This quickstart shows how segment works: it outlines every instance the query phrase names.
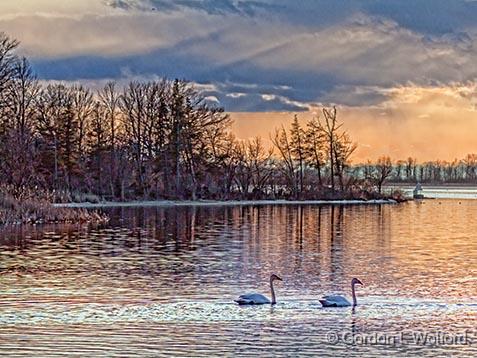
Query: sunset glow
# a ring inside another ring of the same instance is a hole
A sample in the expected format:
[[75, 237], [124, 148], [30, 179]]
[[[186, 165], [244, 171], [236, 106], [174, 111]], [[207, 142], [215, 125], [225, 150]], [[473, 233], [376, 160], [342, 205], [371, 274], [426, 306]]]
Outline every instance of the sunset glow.
[[[446, 160], [451, 161], [477, 151], [475, 136], [477, 130], [476, 93], [475, 84], [464, 86], [432, 87], [399, 87], [386, 92], [387, 99], [377, 106], [364, 106], [358, 107], [340, 106], [340, 117], [354, 140], [359, 144], [352, 161], [357, 163], [375, 159], [380, 156], [386, 155], [396, 159], [405, 159], [410, 156], [420, 161]], [[293, 114], [297, 113], [303, 124], [318, 114], [322, 116], [319, 108], [312, 108], [307, 112], [231, 113], [234, 121], [233, 129], [239, 138], [250, 138], [259, 135], [271, 146], [269, 139], [275, 128], [282, 126], [288, 127], [293, 119]]]
[[[403, 2], [395, 1], [351, 2], [303, 1], [298, 5], [289, 0], [245, 2], [225, 1], [186, 1], [182, 2], [147, 0], [92, 0], [82, 1], [26, 0], [21, 2], [3, 1], [0, 5], [0, 29], [22, 42], [21, 52], [30, 57], [40, 79], [84, 83], [99, 86], [112, 79], [125, 83], [132, 79], [146, 80], [163, 76], [185, 78], [198, 84], [210, 101], [223, 105], [236, 121], [234, 128], [238, 137], [246, 138], [259, 134], [267, 139], [272, 129], [288, 122], [296, 112], [305, 121], [321, 106], [339, 105], [341, 119], [346, 123], [353, 138], [361, 144], [352, 161], [371, 159], [384, 154], [397, 158], [412, 156], [421, 161], [439, 159], [452, 160], [477, 150], [472, 134], [477, 127], [476, 104], [477, 51], [475, 46], [477, 3], [472, 1], [434, 2]], [[459, 14], [459, 22], [449, 14]]]

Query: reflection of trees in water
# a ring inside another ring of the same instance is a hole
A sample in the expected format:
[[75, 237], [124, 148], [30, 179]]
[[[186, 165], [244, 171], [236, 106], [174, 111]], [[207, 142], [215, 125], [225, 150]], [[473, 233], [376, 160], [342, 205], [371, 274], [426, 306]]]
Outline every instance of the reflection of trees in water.
[[344, 206], [331, 206], [330, 215], [330, 222], [329, 226], [330, 234], [330, 278], [331, 282], [342, 283], [344, 275], [343, 269], [344, 243], [343, 239], [344, 221], [344, 213], [345, 209]]
[[302, 271], [303, 261], [303, 251], [304, 247], [303, 243], [304, 239], [304, 211], [305, 211], [304, 207], [300, 205], [296, 207], [296, 209], [293, 214], [294, 224], [294, 242], [296, 246], [296, 251], [300, 254], [294, 255], [295, 260], [294, 267], [294, 272]]
[[[155, 266], [162, 267], [176, 258], [184, 264], [172, 263], [182, 270], [199, 267], [208, 261], [220, 261], [220, 265], [234, 276], [245, 273], [263, 278], [272, 270], [294, 272], [306, 272], [325, 276], [321, 279], [342, 285], [347, 272], [345, 252], [356, 245], [356, 238], [349, 238], [346, 230], [350, 231], [350, 226], [361, 225], [363, 217], [360, 212], [377, 219], [379, 236], [389, 236], [386, 210], [378, 206], [366, 208], [335, 206], [313, 206], [307, 205], [273, 206], [177, 207], [121, 208], [107, 209], [112, 222], [104, 227], [53, 226], [27, 230], [23, 226], [0, 242], [13, 248], [27, 248], [41, 242], [46, 251], [50, 246], [57, 250], [59, 246], [65, 255], [81, 254], [89, 256], [127, 258], [129, 254], [143, 258], [142, 265], [148, 271], [152, 262], [156, 261]], [[157, 255], [163, 255], [161, 261], [157, 263]], [[44, 244], [49, 241], [54, 242], [49, 246]], [[233, 263], [232, 269], [227, 267]], [[356, 213], [360, 215], [347, 215]]]
[[76, 239], [74, 238], [85, 236], [89, 230], [87, 225], [59, 224], [50, 224], [46, 225], [37, 225], [33, 226], [29, 225], [7, 226], [0, 229], [0, 246], [6, 250], [10, 249], [21, 250], [27, 249], [34, 246], [35, 244], [39, 244], [43, 238], [47, 238], [53, 242], [69, 243], [71, 247], [71, 239]]
[[390, 213], [389, 208], [387, 208], [383, 205], [378, 205], [375, 209], [377, 225], [377, 236], [376, 241], [379, 246], [383, 249], [388, 250], [392, 237], [391, 217]]
[[304, 216], [304, 210], [303, 206], [298, 206], [296, 215], [297, 227], [297, 241], [299, 244], [299, 248], [301, 252], [303, 249], [303, 236]]

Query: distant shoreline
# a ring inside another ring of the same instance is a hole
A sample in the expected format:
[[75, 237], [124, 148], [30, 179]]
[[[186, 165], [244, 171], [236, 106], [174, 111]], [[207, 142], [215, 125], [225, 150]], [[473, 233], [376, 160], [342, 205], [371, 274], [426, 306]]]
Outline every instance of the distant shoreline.
[[[477, 183], [423, 183], [422, 182], [420, 183], [423, 188], [425, 187], [430, 188], [476, 188], [477, 190]], [[390, 182], [383, 185], [383, 188], [403, 187], [410, 188], [414, 188], [416, 185], [416, 183], [404, 183]]]
[[151, 201], [110, 202], [92, 203], [85, 202], [83, 203], [59, 203], [53, 204], [54, 207], [61, 208], [103, 208], [126, 207], [176, 207], [199, 206], [203, 207], [210, 206], [241, 206], [274, 205], [366, 205], [389, 204], [397, 204], [398, 202], [392, 199], [380, 199], [376, 200], [305, 200], [301, 201], [297, 200], [246, 200], [240, 201], [236, 200], [226, 201], [202, 200], [194, 201], [171, 201], [167, 200]]

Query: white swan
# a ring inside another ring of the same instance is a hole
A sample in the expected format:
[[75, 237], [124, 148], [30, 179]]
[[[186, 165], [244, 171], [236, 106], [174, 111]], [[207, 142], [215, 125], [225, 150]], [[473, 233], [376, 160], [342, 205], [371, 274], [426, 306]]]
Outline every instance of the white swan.
[[263, 295], [255, 293], [251, 294], [247, 294], [239, 296], [239, 298], [235, 300], [239, 305], [243, 305], [266, 304], [272, 304], [272, 305], [276, 304], [276, 300], [274, 288], [273, 283], [276, 280], [283, 281], [280, 277], [274, 274], [270, 275], [270, 283], [271, 295], [272, 299], [271, 301]]
[[323, 307], [341, 307], [356, 306], [357, 304], [355, 289], [355, 285], [358, 284], [363, 285], [363, 284], [359, 279], [355, 278], [353, 278], [351, 282], [351, 286], [353, 303], [351, 304], [344, 296], [336, 295], [324, 296], [323, 299], [319, 300]]

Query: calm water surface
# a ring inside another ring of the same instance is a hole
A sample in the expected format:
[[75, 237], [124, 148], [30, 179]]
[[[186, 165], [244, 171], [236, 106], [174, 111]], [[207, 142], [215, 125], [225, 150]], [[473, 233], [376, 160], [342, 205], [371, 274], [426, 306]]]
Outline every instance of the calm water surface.
[[[0, 235], [0, 356], [113, 356], [277, 356], [313, 355], [322, 357], [387, 355], [394, 357], [406, 357], [415, 354], [422, 357], [445, 356], [468, 357], [477, 355], [477, 201], [430, 200], [399, 205], [369, 206], [300, 206], [137, 208], [108, 210], [113, 221], [106, 227], [50, 227], [4, 230]], [[268, 276], [273, 271], [285, 280], [276, 284], [277, 306], [238, 307], [232, 301], [239, 294], [255, 291], [269, 295]], [[358, 276], [366, 285], [358, 288], [358, 306], [354, 311], [349, 308], [321, 308], [318, 300], [323, 294], [340, 293], [350, 296], [349, 281]]]

